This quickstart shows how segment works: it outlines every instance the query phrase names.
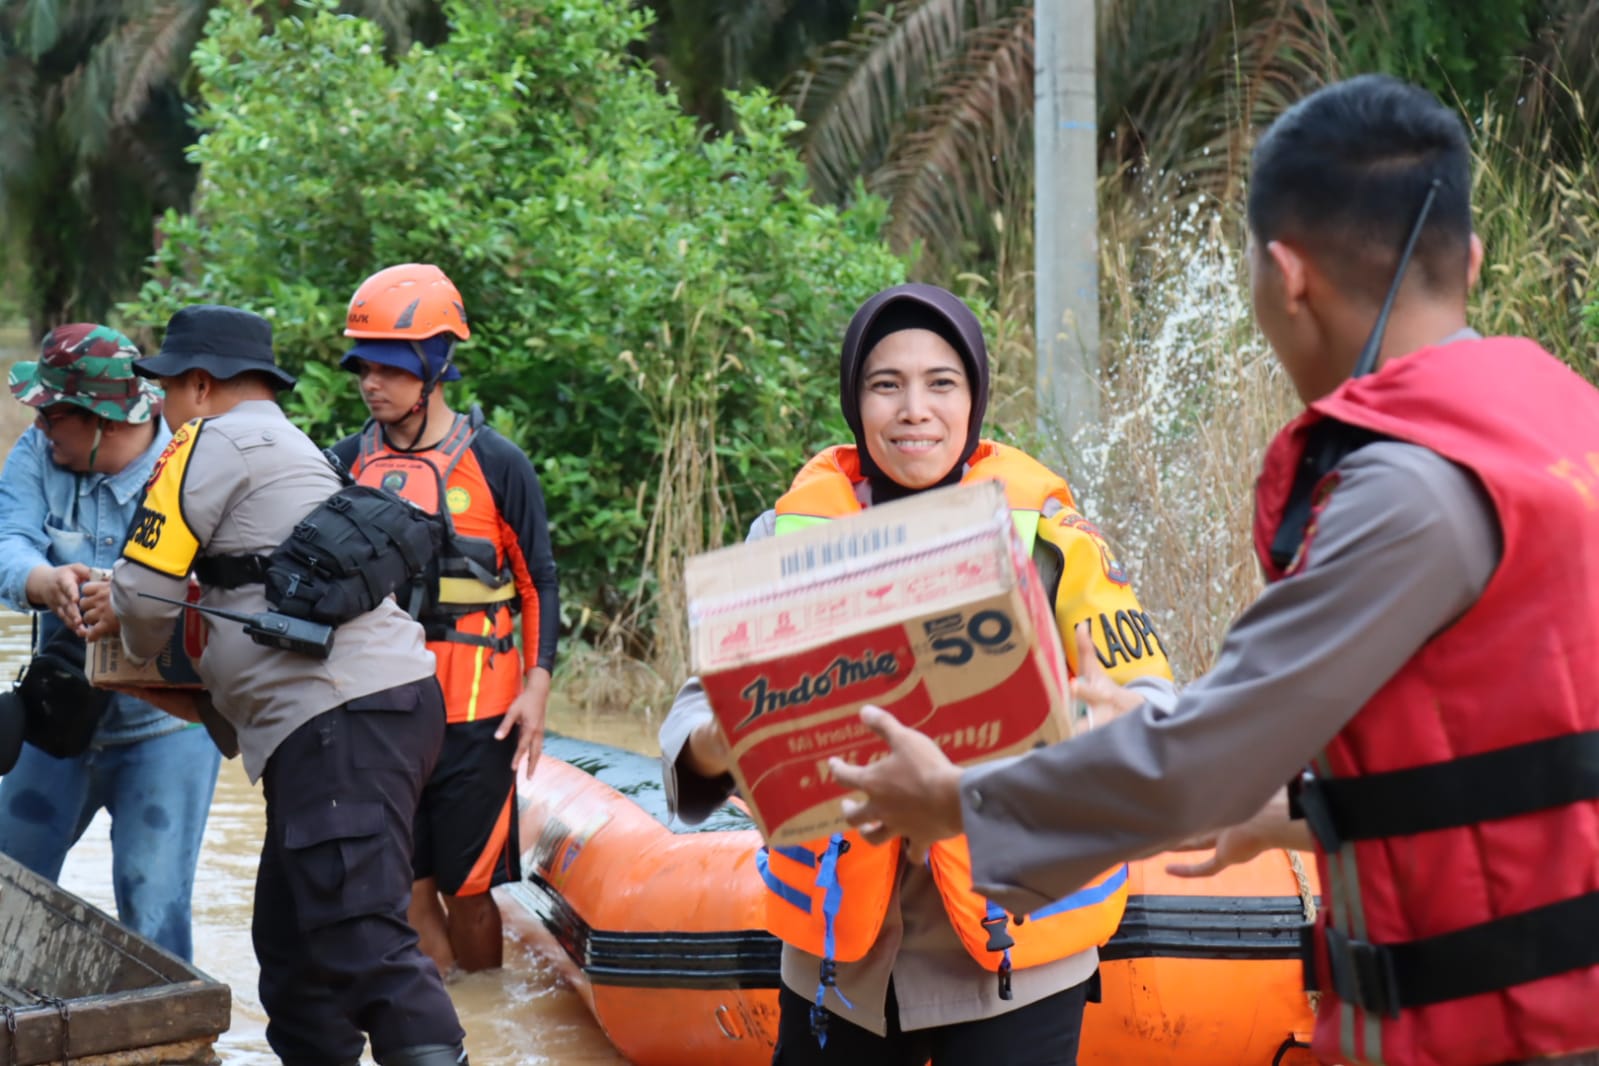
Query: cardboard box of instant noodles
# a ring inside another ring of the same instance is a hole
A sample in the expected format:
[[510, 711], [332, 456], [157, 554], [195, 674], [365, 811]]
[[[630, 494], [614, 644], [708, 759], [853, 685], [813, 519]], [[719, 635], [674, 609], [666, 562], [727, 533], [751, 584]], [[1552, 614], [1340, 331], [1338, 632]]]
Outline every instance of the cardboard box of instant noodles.
[[733, 751], [735, 781], [768, 843], [780, 845], [812, 840], [846, 828], [840, 802], [846, 793], [829, 771], [830, 756], [861, 764], [886, 754], [886, 746], [858, 721], [859, 708], [874, 703], [937, 741], [953, 762], [964, 765], [1013, 754], [1069, 736], [1067, 669], [1053, 613], [997, 482], [935, 490], [765, 540], [691, 558], [686, 571], [692, 662]]
[[[135, 663], [127, 657], [120, 635], [105, 636], [88, 646], [86, 673], [91, 684], [107, 688], [148, 687], [153, 688], [202, 688], [203, 684], [193, 664], [204, 650], [207, 633], [203, 616], [197, 611], [183, 610], [175, 622], [172, 633], [161, 652], [144, 663]], [[199, 602], [199, 586], [191, 580], [186, 598], [191, 602]], [[108, 571], [95, 575], [100, 579], [110, 578]]]

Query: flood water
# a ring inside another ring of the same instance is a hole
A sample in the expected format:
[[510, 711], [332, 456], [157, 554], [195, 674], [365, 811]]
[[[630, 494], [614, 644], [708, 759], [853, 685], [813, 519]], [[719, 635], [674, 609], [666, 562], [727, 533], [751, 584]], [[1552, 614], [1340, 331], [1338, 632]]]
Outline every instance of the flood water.
[[[226, 1066], [266, 1066], [277, 1061], [264, 1039], [265, 1017], [256, 995], [257, 970], [250, 938], [251, 901], [265, 810], [259, 789], [249, 783], [238, 760], [224, 760], [199, 862], [194, 902], [195, 966], [232, 987], [232, 1027], [218, 1042], [217, 1053]], [[562, 984], [552, 968], [517, 943], [508, 943], [503, 971], [463, 976], [449, 986], [467, 1033], [467, 1047], [473, 1062], [490, 1066], [623, 1063], [594, 1022], [577, 994]], [[63, 887], [115, 917], [110, 871], [109, 820], [102, 811], [69, 855], [60, 881]], [[552, 706], [550, 727], [568, 734], [644, 750], [654, 743], [653, 729], [641, 719], [580, 714]], [[30, 626], [27, 617], [0, 613], [0, 678], [12, 679], [28, 655]]]

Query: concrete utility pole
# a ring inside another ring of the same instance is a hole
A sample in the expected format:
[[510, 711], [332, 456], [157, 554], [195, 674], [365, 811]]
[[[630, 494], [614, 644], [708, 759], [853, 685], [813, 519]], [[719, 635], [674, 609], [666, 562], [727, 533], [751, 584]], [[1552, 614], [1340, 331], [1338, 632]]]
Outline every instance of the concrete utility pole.
[[1096, 48], [1095, 0], [1035, 0], [1035, 262], [1037, 363], [1036, 382], [1040, 430], [1054, 436], [1065, 457], [1073, 451], [1073, 438], [1098, 421], [1099, 337], [1096, 179], [1097, 175]]

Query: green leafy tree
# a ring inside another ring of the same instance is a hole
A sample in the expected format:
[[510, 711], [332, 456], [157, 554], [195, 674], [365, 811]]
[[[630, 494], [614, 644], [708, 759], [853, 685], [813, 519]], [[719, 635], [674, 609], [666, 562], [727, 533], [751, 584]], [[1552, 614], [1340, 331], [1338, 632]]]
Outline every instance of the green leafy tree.
[[1334, 0], [1335, 13], [1347, 35], [1342, 64], [1350, 71], [1383, 71], [1425, 85], [1446, 100], [1460, 99], [1473, 105], [1505, 86], [1506, 79], [1514, 73], [1517, 57], [1531, 44], [1536, 24], [1544, 14], [1548, 0], [1458, 0], [1444, 5], [1424, 0], [1387, 0], [1379, 5], [1366, 0]]
[[842, 330], [858, 301], [903, 277], [904, 267], [880, 239], [886, 208], [869, 196], [842, 210], [815, 202], [789, 138], [796, 128], [792, 113], [762, 92], [733, 99], [737, 132], [707, 141], [629, 51], [647, 30], [647, 15], [606, 0], [515, 0], [447, 5], [452, 28], [444, 43], [385, 59], [376, 27], [321, 7], [268, 28], [245, 0], [231, 0], [214, 12], [194, 61], [200, 80], [200, 182], [192, 214], [165, 217], [166, 241], [130, 317], [157, 324], [186, 302], [219, 299], [271, 316], [281, 357], [303, 375], [295, 410], [312, 434], [326, 441], [359, 425], [362, 413], [349, 377], [336, 369], [348, 295], [370, 271], [405, 260], [437, 262], [463, 290], [474, 334], [458, 355], [466, 376], [456, 400], [484, 402], [493, 424], [533, 455], [547, 493], [570, 623], [587, 634], [629, 641], [632, 652], [680, 656], [679, 572], [684, 555], [724, 541], [776, 495], [808, 450], [837, 438], [833, 362]]

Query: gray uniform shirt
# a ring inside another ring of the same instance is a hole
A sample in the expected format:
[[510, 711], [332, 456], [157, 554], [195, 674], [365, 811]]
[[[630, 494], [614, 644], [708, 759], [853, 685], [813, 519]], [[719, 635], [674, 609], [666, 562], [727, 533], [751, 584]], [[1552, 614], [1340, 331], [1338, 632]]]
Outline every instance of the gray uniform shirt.
[[[351, 700], [434, 675], [434, 657], [426, 648], [422, 628], [390, 600], [337, 628], [332, 654], [325, 661], [256, 644], [238, 623], [207, 616], [207, 645], [196, 668], [218, 711], [236, 730], [246, 772], [257, 780], [274, 750], [288, 735], [315, 716]], [[206, 420], [194, 442], [181, 484], [181, 519], [199, 542], [201, 555], [267, 554], [286, 538], [300, 520], [341, 486], [322, 452], [269, 401], [247, 401], [225, 414]], [[140, 591], [182, 600], [188, 582], [124, 557], [115, 567], [111, 588], [113, 608], [121, 621], [123, 645], [131, 658], [144, 661], [161, 651], [182, 608], [139, 596]], [[204, 589], [202, 604], [249, 614], [269, 610], [262, 585]]]
[[1299, 771], [1422, 646], [1476, 602], [1498, 564], [1501, 548], [1496, 512], [1476, 477], [1435, 453], [1414, 445], [1383, 441], [1357, 450], [1337, 466], [1341, 479], [1322, 509], [1302, 571], [1269, 587], [1229, 630], [1213, 669], [1172, 700], [1155, 699], [1101, 729], [1008, 762], [970, 769], [962, 774], [962, 805], [976, 888], [1008, 909], [1024, 912], [1078, 888], [1116, 861], [1156, 854], [1185, 838], [1237, 823], [1253, 815], [1288, 778]]
[[[909, 1031], [996, 1017], [1086, 981], [1098, 967], [1098, 950], [1090, 949], [1047, 964], [1013, 971], [1011, 1000], [1000, 999], [997, 975], [978, 964], [966, 950], [950, 922], [930, 871], [923, 863], [900, 861], [896, 882], [878, 938], [862, 960], [837, 965], [838, 994], [828, 993], [825, 1004], [831, 1012], [878, 1035], [887, 1035], [886, 1000], [892, 978], [901, 1030]], [[690, 678], [680, 691], [660, 731], [666, 797], [672, 810], [690, 824], [701, 821], [729, 797], [734, 785], [730, 774], [714, 780], [699, 776], [680, 762], [693, 729], [714, 717], [698, 679]], [[819, 982], [821, 959], [785, 944], [782, 951], [781, 978], [788, 988], [810, 1001]], [[1165, 678], [1140, 678], [1134, 685], [1152, 698], [1173, 698], [1176, 692]], [[754, 541], [775, 535], [775, 512], [768, 511], [754, 522], [746, 540]]]

